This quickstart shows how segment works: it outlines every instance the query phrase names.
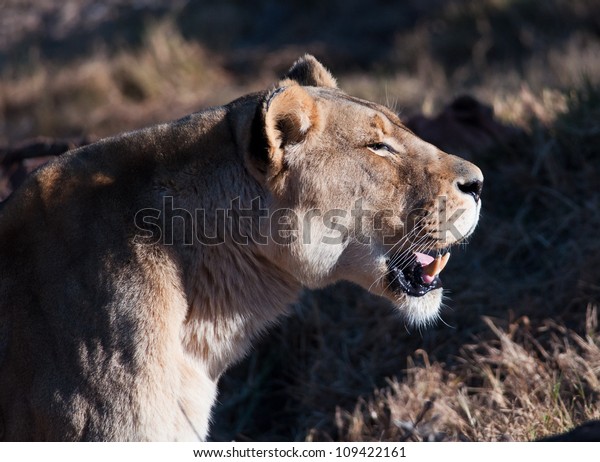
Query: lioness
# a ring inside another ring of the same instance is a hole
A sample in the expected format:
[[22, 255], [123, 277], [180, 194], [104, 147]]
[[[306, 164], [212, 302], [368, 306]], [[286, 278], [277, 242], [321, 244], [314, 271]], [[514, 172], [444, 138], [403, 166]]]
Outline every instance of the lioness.
[[65, 154], [35, 172], [7, 201], [0, 211], [0, 415], [3, 440], [205, 440], [220, 374], [246, 354], [253, 338], [284, 314], [303, 286], [315, 289], [345, 278], [393, 301], [411, 323], [424, 324], [437, 316], [443, 294], [439, 274], [448, 259], [447, 248], [471, 234], [478, 220], [483, 175], [475, 165], [443, 152], [413, 135], [388, 108], [347, 95], [338, 89], [333, 76], [309, 54], [295, 63], [286, 76], [272, 89], [168, 123], [106, 139]]

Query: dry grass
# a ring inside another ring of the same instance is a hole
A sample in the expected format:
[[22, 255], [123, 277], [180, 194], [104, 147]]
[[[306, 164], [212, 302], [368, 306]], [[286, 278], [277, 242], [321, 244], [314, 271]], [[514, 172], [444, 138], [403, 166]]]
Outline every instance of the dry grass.
[[[25, 64], [4, 67], [0, 87], [0, 143], [7, 143], [33, 136], [105, 135], [176, 117], [210, 104], [220, 104], [269, 84], [287, 61], [306, 51], [313, 51], [332, 67], [345, 91], [392, 106], [406, 114], [417, 112], [433, 113], [459, 93], [468, 92], [493, 105], [498, 116], [528, 133], [512, 146], [501, 145], [472, 157], [486, 175], [481, 223], [469, 246], [454, 255], [445, 271], [445, 286], [449, 288], [445, 323], [423, 332], [410, 332], [388, 303], [344, 282], [329, 290], [306, 292], [295, 308], [296, 315], [282, 322], [247, 360], [224, 377], [212, 435], [216, 440], [469, 440], [474, 441], [528, 440], [568, 429], [584, 421], [600, 417], [600, 335], [598, 328], [600, 198], [597, 182], [600, 166], [600, 41], [597, 36], [598, 2], [585, 0], [540, 2], [489, 0], [480, 2], [410, 1], [396, 7], [380, 2], [385, 14], [352, 0], [335, 16], [324, 3], [304, 15], [291, 15], [295, 1], [273, 10], [267, 1], [251, 8], [235, 1], [206, 9], [190, 9], [146, 21], [139, 45], [113, 48], [99, 44], [91, 54], [57, 62], [40, 52]], [[43, 0], [44, 11], [63, 8], [58, 0]], [[360, 48], [349, 33], [361, 26]], [[216, 34], [212, 39], [204, 34], [194, 21]], [[242, 40], [244, 34], [253, 35], [254, 47]], [[166, 1], [146, 0], [168, 10]], [[233, 27], [214, 32], [218, 25], [231, 23]]]
[[[563, 431], [582, 421], [600, 417], [597, 398], [600, 391], [600, 353], [596, 307], [591, 307], [588, 311], [592, 334], [585, 338], [549, 320], [533, 329], [528, 319], [524, 318], [510, 325], [507, 332], [499, 328], [488, 318], [486, 322], [496, 338], [464, 346], [458, 358], [459, 366], [450, 368], [440, 363], [430, 363], [424, 350], [418, 352], [425, 364], [417, 367], [411, 359], [404, 380], [393, 379], [385, 389], [379, 390], [367, 401], [361, 400], [352, 412], [337, 410], [336, 423], [340, 439], [350, 441], [527, 441]], [[549, 337], [548, 345], [544, 346], [539, 337]]]
[[210, 55], [198, 44], [184, 40], [171, 20], [149, 25], [140, 48], [136, 50], [124, 50], [111, 55], [100, 49], [89, 58], [75, 62], [66, 67], [57, 64], [38, 62], [27, 75], [8, 76], [0, 86], [0, 125], [5, 127], [4, 134], [0, 136], [0, 142], [9, 142], [38, 134], [49, 136], [77, 136], [87, 132], [102, 136], [172, 118], [176, 118], [216, 102], [211, 89], [218, 85], [223, 93], [219, 97], [228, 96], [229, 78], [219, 65], [218, 59]]

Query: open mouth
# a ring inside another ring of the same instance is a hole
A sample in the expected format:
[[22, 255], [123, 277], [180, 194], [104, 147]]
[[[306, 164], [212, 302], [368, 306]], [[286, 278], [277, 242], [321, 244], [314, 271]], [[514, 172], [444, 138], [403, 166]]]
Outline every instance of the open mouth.
[[449, 259], [450, 255], [448, 248], [440, 251], [435, 251], [435, 256], [426, 253], [414, 252], [408, 261], [397, 258], [392, 258], [387, 261], [388, 269], [388, 283], [390, 288], [394, 291], [401, 291], [410, 296], [420, 297], [431, 291], [442, 287], [442, 283], [439, 275], [446, 265]]

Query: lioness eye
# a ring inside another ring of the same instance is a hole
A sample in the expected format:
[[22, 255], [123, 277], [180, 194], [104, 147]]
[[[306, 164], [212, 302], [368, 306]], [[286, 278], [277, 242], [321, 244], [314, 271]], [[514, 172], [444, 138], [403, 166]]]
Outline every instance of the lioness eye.
[[386, 143], [378, 142], [380, 143], [375, 143], [368, 146], [368, 148], [372, 149], [373, 150], [378, 151], [382, 150], [387, 151], [391, 153], [397, 153], [397, 151], [387, 144]]

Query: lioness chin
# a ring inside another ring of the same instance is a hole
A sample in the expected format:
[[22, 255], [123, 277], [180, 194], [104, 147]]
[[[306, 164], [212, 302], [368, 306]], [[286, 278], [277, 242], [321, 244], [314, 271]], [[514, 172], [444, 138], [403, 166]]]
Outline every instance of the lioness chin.
[[344, 278], [391, 300], [411, 323], [423, 324], [437, 317], [443, 292], [439, 276], [448, 259], [448, 248], [468, 236], [477, 224], [483, 176], [478, 168], [419, 139], [387, 108], [343, 94], [327, 70], [310, 55], [301, 58], [274, 88], [168, 123], [102, 140], [64, 155], [35, 172], [0, 210], [0, 440], [193, 440], [206, 438], [218, 379], [227, 368], [246, 354], [253, 338], [284, 314], [303, 286], [319, 288]]

